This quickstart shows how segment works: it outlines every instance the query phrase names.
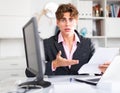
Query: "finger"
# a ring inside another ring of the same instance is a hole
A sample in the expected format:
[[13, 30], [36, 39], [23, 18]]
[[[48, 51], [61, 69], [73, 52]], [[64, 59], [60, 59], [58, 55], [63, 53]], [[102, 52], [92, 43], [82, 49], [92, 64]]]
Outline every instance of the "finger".
[[112, 62], [105, 62], [104, 65], [108, 65]]
[[106, 68], [110, 65], [99, 65], [99, 68]]
[[72, 63], [78, 64], [80, 62], [77, 60], [72, 60]]
[[69, 65], [74, 65], [79, 63], [79, 61], [77, 60], [67, 60], [66, 64], [67, 62], [68, 64]]
[[60, 50], [57, 55], [57, 56], [61, 56], [62, 52]]

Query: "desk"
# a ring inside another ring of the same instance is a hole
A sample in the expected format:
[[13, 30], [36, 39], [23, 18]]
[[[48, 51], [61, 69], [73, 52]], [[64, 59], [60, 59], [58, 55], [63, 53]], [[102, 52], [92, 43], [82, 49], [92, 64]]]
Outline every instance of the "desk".
[[[50, 87], [42, 89], [36, 89], [36, 90], [34, 89], [27, 92], [25, 93], [120, 93], [120, 89], [117, 90], [113, 89], [115, 90], [111, 90], [114, 88], [109, 87], [105, 89], [99, 88], [96, 86], [89, 85], [84, 83], [82, 83], [75, 81], [74, 80], [70, 82], [70, 78], [73, 78], [77, 76], [57, 76], [53, 77], [45, 78], [45, 80], [49, 80], [52, 84]], [[19, 91], [16, 89], [18, 89], [16, 85], [22, 81], [23, 82], [24, 80], [25, 82], [27, 78], [23, 77], [17, 77], [19, 78], [15, 77], [17, 78], [11, 78], [1, 81], [0, 82], [0, 93], [24, 93], [22, 92], [12, 92], [15, 91]]]
[[[106, 85], [103, 86], [106, 88], [102, 89], [104, 88], [99, 88], [96, 86], [92, 86], [87, 84], [74, 81], [70, 82], [70, 78], [79, 77], [80, 76], [54, 76], [56, 77], [49, 77], [44, 79], [47, 80], [51, 82], [53, 84], [49, 87], [44, 89], [35, 90], [31, 90], [26, 93], [120, 93], [120, 88], [118, 88], [119, 84], [118, 82], [113, 83], [115, 84], [110, 84], [110, 86]], [[21, 82], [23, 82], [27, 80], [27, 78], [23, 75], [25, 70], [25, 58], [14, 58], [12, 59], [0, 59], [0, 64], [1, 62], [0, 69], [1, 73], [2, 73], [4, 74], [0, 74], [1, 75], [6, 75], [5, 72], [6, 74], [6, 69], [3, 67], [7, 67], [7, 69], [9, 72], [9, 73], [14, 74], [11, 70], [16, 72], [14, 73], [16, 74], [21, 74], [19, 75], [12, 76], [10, 75], [4, 76], [0, 76], [0, 93], [24, 93], [22, 92], [13, 92], [14, 91], [18, 91], [17, 83], [18, 85]], [[19, 72], [19, 70], [22, 70], [22, 72]], [[85, 76], [81, 76], [80, 77], [87, 77]], [[12, 92], [10, 92], [11, 90]], [[7, 63], [7, 66], [6, 65]]]

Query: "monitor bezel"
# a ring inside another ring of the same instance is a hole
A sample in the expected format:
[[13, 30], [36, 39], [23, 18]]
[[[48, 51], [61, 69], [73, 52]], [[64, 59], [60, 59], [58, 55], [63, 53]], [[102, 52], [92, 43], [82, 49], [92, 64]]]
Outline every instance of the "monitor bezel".
[[[41, 53], [44, 53], [42, 49], [40, 48], [44, 48], [43, 40], [39, 37], [38, 26], [37, 21], [35, 17], [32, 17], [26, 24], [23, 28], [23, 37], [25, 49], [26, 60], [27, 66], [27, 70], [34, 74], [35, 74], [36, 79], [31, 81], [24, 82], [18, 85], [22, 88], [31, 89], [31, 85], [33, 89], [39, 86], [40, 86], [39, 88], [43, 87], [44, 88], [49, 87], [51, 84], [52, 83], [48, 81], [44, 81], [43, 65], [45, 63], [42, 63], [46, 60], [43, 58], [43, 54]], [[26, 37], [25, 32], [25, 28], [31, 24], [32, 22], [33, 26], [33, 31], [32, 29], [34, 37], [35, 50], [37, 62], [36, 61], [37, 65], [38, 70], [36, 71], [30, 68], [28, 62], [29, 64], [27, 49]]]
[[[42, 58], [40, 52], [41, 52], [40, 48], [40, 44], [39, 40], [40, 38], [39, 37], [39, 33], [37, 27], [38, 29], [37, 22], [37, 21], [35, 17], [32, 17], [26, 24], [23, 28], [23, 35], [25, 50], [26, 60], [27, 70], [28, 70], [35, 75], [37, 79], [42, 80], [44, 75], [43, 74], [42, 61], [44, 61], [40, 58]], [[34, 34], [35, 49], [36, 53], [37, 53], [36, 58], [37, 56], [38, 71], [38, 72], [33, 69], [29, 67], [29, 64], [28, 60], [29, 62], [28, 58], [28, 54], [26, 41], [25, 28], [31, 24], [32, 22], [33, 26], [33, 30], [34, 28], [33, 34], [34, 32], [33, 36]]]

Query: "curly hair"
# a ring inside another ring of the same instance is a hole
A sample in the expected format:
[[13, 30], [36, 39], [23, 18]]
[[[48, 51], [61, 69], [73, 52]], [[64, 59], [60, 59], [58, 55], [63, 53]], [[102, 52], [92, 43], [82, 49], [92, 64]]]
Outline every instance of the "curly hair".
[[55, 14], [56, 14], [57, 21], [58, 20], [59, 20], [63, 18], [64, 14], [64, 13], [69, 12], [71, 17], [76, 18], [74, 19], [78, 19], [79, 12], [78, 11], [76, 7], [70, 3], [66, 4], [61, 4], [58, 8]]

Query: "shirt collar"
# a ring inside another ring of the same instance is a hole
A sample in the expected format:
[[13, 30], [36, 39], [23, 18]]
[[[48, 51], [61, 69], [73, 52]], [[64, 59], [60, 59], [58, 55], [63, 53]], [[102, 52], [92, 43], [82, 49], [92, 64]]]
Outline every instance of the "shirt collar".
[[[64, 40], [62, 36], [61, 31], [58, 36], [58, 43], [63, 42], [64, 42]], [[80, 44], [80, 40], [76, 33], [74, 31], [75, 36], [75, 40], [76, 44], [78, 41]]]

